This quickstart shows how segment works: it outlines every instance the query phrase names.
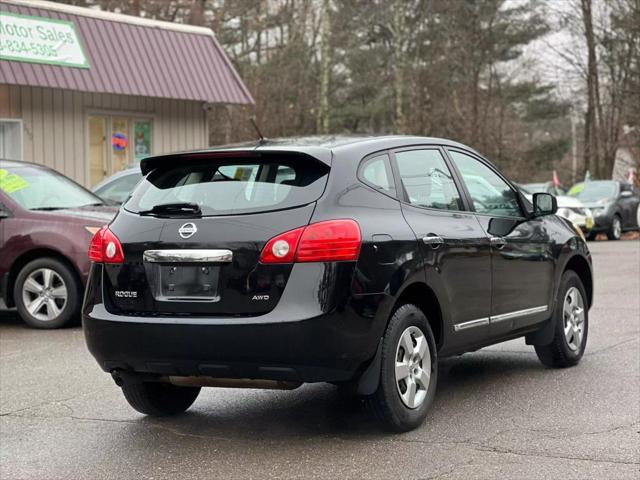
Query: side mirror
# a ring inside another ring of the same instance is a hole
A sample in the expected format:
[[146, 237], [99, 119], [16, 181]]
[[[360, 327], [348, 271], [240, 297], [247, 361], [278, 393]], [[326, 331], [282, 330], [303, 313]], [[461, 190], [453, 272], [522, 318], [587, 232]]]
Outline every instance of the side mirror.
[[633, 194], [633, 192], [629, 190], [623, 190], [621, 193], [621, 198], [627, 198], [632, 196]]
[[557, 202], [556, 197], [552, 195], [547, 193], [534, 193], [533, 196], [533, 212], [534, 216], [541, 216], [555, 214], [557, 211]]

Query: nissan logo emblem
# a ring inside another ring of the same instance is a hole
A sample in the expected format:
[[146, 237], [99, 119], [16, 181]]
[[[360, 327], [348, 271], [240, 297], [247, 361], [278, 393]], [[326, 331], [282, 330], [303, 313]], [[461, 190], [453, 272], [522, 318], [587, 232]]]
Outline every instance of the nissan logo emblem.
[[184, 239], [187, 239], [191, 237], [197, 232], [197, 228], [195, 224], [193, 223], [185, 223], [185, 224], [181, 226], [178, 230], [179, 235]]

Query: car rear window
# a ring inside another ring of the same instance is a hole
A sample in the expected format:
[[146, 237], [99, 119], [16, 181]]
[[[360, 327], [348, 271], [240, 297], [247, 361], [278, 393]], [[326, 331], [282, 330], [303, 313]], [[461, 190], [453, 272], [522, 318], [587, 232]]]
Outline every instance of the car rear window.
[[325, 165], [310, 159], [270, 159], [254, 158], [245, 160], [230, 160], [218, 159], [193, 161], [187, 160], [187, 164], [171, 167], [164, 166], [151, 171], [140, 183], [124, 206], [126, 210], [136, 213], [149, 210], [155, 206], [170, 203], [194, 203], [199, 206], [203, 216], [227, 215], [263, 212], [292, 208], [314, 202], [322, 195], [328, 178], [329, 168]]

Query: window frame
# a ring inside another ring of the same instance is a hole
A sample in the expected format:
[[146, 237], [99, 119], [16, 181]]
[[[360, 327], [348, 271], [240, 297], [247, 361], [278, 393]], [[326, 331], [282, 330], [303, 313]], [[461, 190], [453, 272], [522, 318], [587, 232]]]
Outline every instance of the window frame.
[[[389, 151], [393, 173], [396, 180], [396, 189], [399, 201], [404, 204], [412, 207], [435, 212], [466, 213], [472, 212], [469, 203], [456, 172], [453, 168], [451, 162], [442, 145], [432, 144], [424, 144], [422, 145], [414, 145], [395, 148]], [[410, 202], [406, 191], [402, 182], [397, 162], [396, 153], [416, 150], [437, 150], [440, 154], [451, 175], [462, 203], [462, 209], [442, 209], [417, 205]]]
[[[522, 198], [519, 189], [494, 166], [488, 160], [476, 153], [457, 146], [446, 146], [444, 150], [454, 172], [454, 176], [456, 176], [460, 182], [465, 196], [467, 200], [468, 208], [476, 215], [495, 218], [506, 218], [524, 220], [530, 218], [526, 215], [527, 210], [523, 204]], [[478, 161], [485, 166], [503, 180], [514, 193], [520, 210], [520, 216], [515, 216], [477, 212], [473, 203], [472, 198], [463, 179], [462, 175], [449, 152], [454, 151], [468, 156]]]

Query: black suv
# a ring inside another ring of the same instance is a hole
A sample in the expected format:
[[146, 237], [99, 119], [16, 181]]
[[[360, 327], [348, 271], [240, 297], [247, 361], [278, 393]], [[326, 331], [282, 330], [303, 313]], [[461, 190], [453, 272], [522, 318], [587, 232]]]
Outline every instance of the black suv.
[[435, 138], [393, 136], [389, 137], [289, 139], [153, 157], [141, 161], [142, 180], [110, 225], [95, 235], [88, 253], [93, 263], [83, 309], [84, 332], [90, 350], [105, 371], [110, 372], [132, 407], [148, 415], [167, 415], [182, 412], [194, 402], [202, 386], [246, 386], [264, 388], [295, 388], [303, 382], [331, 382], [364, 398], [383, 421], [394, 430], [405, 431], [421, 425], [435, 396], [439, 359], [525, 335], [545, 365], [562, 368], [579, 363], [585, 349], [593, 290], [591, 256], [581, 235], [569, 222], [555, 215], [555, 197], [545, 193], [534, 194], [532, 206], [490, 162], [464, 145]]

